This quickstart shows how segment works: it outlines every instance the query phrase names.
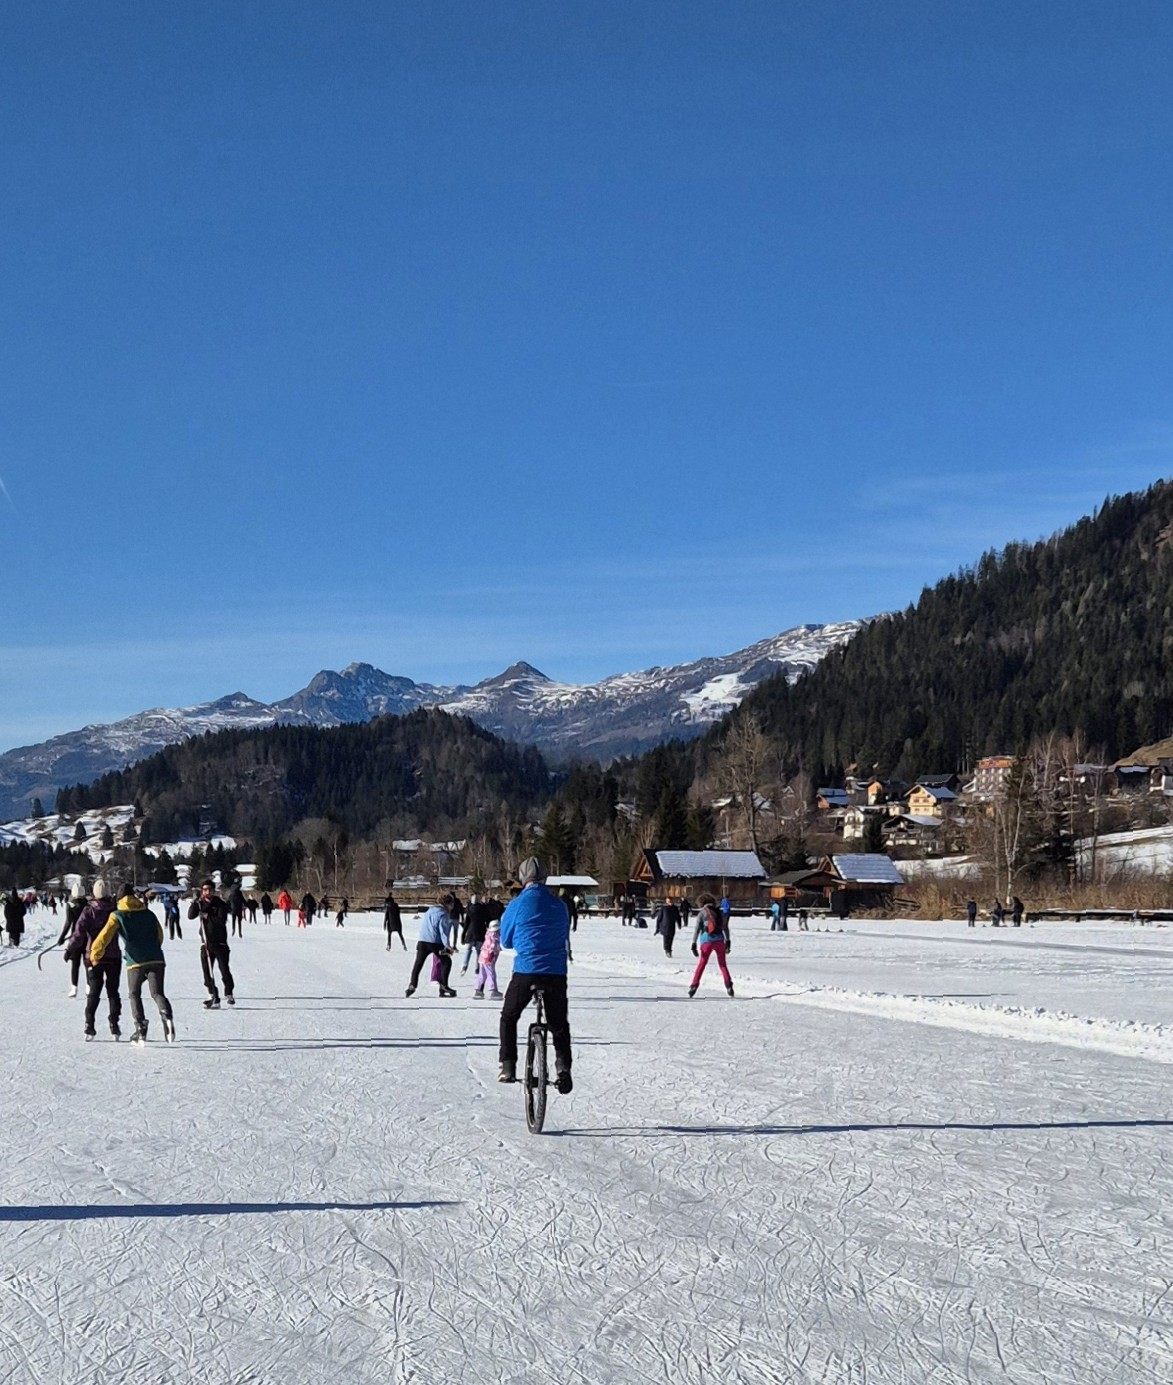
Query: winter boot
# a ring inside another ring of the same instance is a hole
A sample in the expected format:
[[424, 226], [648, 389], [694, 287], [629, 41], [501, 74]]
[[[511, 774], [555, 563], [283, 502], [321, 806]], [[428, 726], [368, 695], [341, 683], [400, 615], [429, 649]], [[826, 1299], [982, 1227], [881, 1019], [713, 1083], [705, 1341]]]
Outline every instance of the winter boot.
[[164, 1018], [162, 1021], [165, 1041], [168, 1043], [174, 1043], [176, 1039], [176, 1032], [173, 1018]]
[[503, 1084], [516, 1083], [517, 1079], [516, 1074], [516, 1062], [500, 1062], [498, 1081]]
[[203, 1002], [204, 1008], [209, 1010], [220, 1008], [221, 1003], [218, 995], [214, 995]]
[[495, 990], [490, 993], [490, 998], [495, 1000], [499, 1000], [503, 999], [503, 993], [498, 990]]
[[228, 1006], [234, 1007], [235, 1003], [234, 996], [233, 994], [225, 994], [225, 1000]]
[[734, 988], [732, 982], [726, 985], [726, 990], [729, 997], [734, 997]]
[[116, 1042], [121, 1040], [121, 1030], [117, 1024], [112, 1024], [110, 1027], [110, 1031], [113, 1038]]
[[454, 998], [458, 993], [453, 989], [449, 987], [441, 986], [439, 990], [440, 997], [445, 998]]
[[556, 1090], [561, 1094], [565, 1095], [571, 1093], [573, 1089], [573, 1082], [570, 1070], [567, 1069], [558, 1071], [556, 1078], [555, 1085]]
[[412, 997], [415, 993], [416, 987], [413, 985], [407, 987], [405, 991], [405, 997], [408, 998]]
[[76, 998], [78, 992], [78, 988], [76, 984], [70, 985], [69, 996], [71, 998]]
[[147, 1040], [147, 1033], [146, 1029], [136, 1029], [131, 1041], [133, 1045], [142, 1046], [146, 1044]]
[[87, 1043], [92, 1041], [95, 1039], [96, 1035], [95, 1031], [91, 1028], [86, 1030], [84, 1036]]
[[479, 988], [473, 991], [473, 998], [480, 999], [484, 999], [484, 993], [483, 988]]

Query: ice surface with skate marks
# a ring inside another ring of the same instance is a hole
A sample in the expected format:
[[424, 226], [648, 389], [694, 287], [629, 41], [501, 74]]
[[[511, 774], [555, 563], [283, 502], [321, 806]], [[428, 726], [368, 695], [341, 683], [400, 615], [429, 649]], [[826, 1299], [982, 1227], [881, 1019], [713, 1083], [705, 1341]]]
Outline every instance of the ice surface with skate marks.
[[[571, 983], [576, 1092], [551, 1100], [545, 1137], [526, 1133], [519, 1089], [496, 1084], [496, 1005], [472, 998], [469, 976], [445, 1003], [428, 983], [404, 1000], [409, 953], [385, 950], [376, 917], [357, 915], [344, 930], [253, 925], [232, 945], [238, 1007], [205, 1014], [195, 941], [168, 943], [168, 982], [181, 1040], [165, 1047], [150, 1001], [151, 1041], [142, 1053], [103, 1040], [83, 1044], [81, 1002], [66, 999], [67, 970], [52, 952], [37, 973], [34, 946], [55, 939], [58, 922], [38, 910], [21, 950], [0, 949], [0, 1002], [8, 1019], [0, 1092], [0, 1378], [14, 1382], [304, 1382], [349, 1381], [1148, 1382], [1173, 1374], [1173, 1118], [1169, 1069], [1158, 1050], [1172, 1021], [1173, 929], [1049, 927], [1006, 934], [903, 922], [771, 935], [764, 920], [734, 921], [734, 1001], [710, 972], [690, 1002], [688, 939], [668, 959], [652, 933], [593, 918], [579, 925]], [[1129, 1026], [1146, 1031], [1150, 1052], [1111, 1046]], [[1045, 1029], [1063, 1016], [1089, 1030], [1089, 1043]]]

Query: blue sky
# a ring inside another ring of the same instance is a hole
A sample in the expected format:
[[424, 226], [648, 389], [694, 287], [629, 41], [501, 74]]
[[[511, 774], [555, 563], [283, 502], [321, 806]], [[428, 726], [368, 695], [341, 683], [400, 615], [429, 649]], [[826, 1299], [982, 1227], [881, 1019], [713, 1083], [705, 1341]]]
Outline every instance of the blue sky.
[[0, 460], [4, 601], [0, 618], [0, 746], [164, 703], [199, 701], [237, 688], [272, 698], [355, 658], [426, 680], [476, 680], [521, 656], [566, 679], [730, 650], [791, 625], [892, 609], [989, 546], [1053, 531], [1115, 493], [1171, 473], [1173, 11], [1165, 4], [501, 3], [100, 3], [0, 10], [0, 166], [6, 202], [0, 225]]

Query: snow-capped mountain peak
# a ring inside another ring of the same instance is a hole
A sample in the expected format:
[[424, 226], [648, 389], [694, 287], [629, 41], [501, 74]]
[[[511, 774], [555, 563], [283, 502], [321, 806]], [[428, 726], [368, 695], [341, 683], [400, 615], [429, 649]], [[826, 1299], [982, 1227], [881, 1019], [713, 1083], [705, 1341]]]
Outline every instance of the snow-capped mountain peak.
[[555, 757], [582, 756], [603, 759], [639, 751], [668, 738], [695, 736], [737, 704], [757, 683], [778, 672], [795, 678], [859, 629], [860, 621], [833, 625], [802, 625], [725, 656], [702, 658], [691, 663], [614, 675], [592, 684], [560, 683], [523, 660], [473, 686], [440, 687], [388, 674], [369, 663], [353, 661], [340, 671], [322, 670], [298, 693], [268, 705], [238, 691], [210, 702], [179, 708], [156, 708], [114, 723], [94, 725], [0, 755], [0, 816], [21, 816], [36, 796], [51, 807], [58, 788], [91, 779], [146, 757], [162, 747], [205, 732], [285, 723], [333, 726], [433, 706], [466, 716], [495, 733], [539, 748]]

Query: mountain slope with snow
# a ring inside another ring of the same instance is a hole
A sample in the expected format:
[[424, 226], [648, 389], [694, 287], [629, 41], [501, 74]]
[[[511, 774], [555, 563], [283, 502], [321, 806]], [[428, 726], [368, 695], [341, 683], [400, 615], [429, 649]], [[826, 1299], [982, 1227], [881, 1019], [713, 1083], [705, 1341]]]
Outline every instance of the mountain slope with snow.
[[334, 726], [434, 706], [465, 716], [498, 735], [537, 746], [551, 756], [581, 755], [605, 759], [645, 749], [663, 740], [698, 734], [736, 705], [757, 684], [779, 671], [792, 678], [817, 664], [828, 651], [853, 635], [863, 622], [800, 626], [728, 655], [703, 658], [687, 664], [616, 675], [591, 685], [556, 682], [523, 661], [473, 686], [439, 687], [388, 674], [367, 663], [352, 663], [341, 671], [321, 670], [303, 690], [274, 703], [262, 703], [238, 692], [211, 702], [175, 709], [152, 709], [114, 723], [94, 725], [0, 755], [0, 817], [24, 815], [36, 796], [50, 809], [58, 789], [121, 768], [188, 737], [230, 729], [248, 729], [280, 723]]

